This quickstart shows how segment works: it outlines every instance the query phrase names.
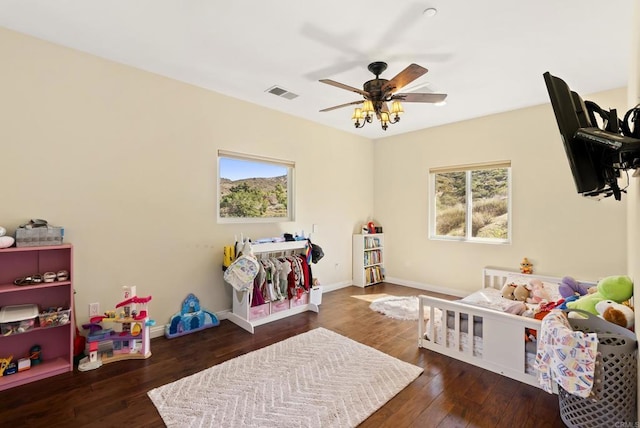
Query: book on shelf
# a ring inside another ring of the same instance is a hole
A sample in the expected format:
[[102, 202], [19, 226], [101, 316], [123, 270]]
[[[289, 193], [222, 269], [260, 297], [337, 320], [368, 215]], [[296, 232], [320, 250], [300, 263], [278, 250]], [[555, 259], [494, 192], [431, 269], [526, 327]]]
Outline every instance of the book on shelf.
[[381, 247], [380, 242], [380, 238], [376, 237], [365, 237], [365, 249], [368, 249], [377, 248]]
[[368, 284], [380, 282], [384, 281], [384, 272], [382, 266], [372, 266], [365, 268], [365, 277]]

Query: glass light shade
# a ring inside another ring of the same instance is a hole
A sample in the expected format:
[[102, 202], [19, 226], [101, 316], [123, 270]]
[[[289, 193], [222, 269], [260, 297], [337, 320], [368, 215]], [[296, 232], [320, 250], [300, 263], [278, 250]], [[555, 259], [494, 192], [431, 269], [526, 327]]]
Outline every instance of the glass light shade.
[[381, 112], [380, 115], [380, 121], [384, 124], [388, 123], [389, 121], [389, 113], [387, 112]]
[[362, 112], [363, 111], [359, 108], [355, 108], [352, 118], [352, 119], [354, 122], [358, 121], [363, 117]]
[[393, 101], [391, 107], [391, 113], [398, 115], [402, 114], [404, 111], [402, 106], [400, 102], [398, 101]]

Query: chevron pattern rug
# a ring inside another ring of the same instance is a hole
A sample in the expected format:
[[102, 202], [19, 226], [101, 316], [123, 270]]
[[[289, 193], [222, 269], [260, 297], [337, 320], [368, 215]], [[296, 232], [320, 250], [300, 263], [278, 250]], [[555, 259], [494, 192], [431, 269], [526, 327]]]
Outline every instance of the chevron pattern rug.
[[168, 427], [354, 427], [363, 421], [420, 375], [423, 369], [395, 358], [324, 328], [318, 328], [241, 356], [148, 392], [150, 398]]

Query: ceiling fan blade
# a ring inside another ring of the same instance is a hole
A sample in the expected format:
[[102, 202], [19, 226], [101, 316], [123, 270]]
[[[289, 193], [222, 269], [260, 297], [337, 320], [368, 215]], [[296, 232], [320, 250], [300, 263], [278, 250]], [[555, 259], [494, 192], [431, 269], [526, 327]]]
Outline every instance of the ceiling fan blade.
[[327, 108], [320, 110], [320, 112], [325, 112], [341, 108], [353, 105], [360, 104], [364, 102], [364, 100], [360, 100], [362, 101], [356, 101], [339, 105]]
[[366, 97], [370, 97], [369, 93], [363, 90], [344, 84], [334, 81], [330, 79], [321, 79], [320, 82], [351, 91], [362, 95]]
[[382, 91], [396, 91], [402, 88], [416, 79], [422, 76], [428, 72], [427, 69], [416, 64], [411, 64], [403, 70], [390, 80], [382, 87]]
[[398, 99], [404, 102], [436, 103], [441, 102], [445, 100], [448, 94], [426, 93], [402, 93], [400, 94], [396, 94], [392, 96], [392, 99]]

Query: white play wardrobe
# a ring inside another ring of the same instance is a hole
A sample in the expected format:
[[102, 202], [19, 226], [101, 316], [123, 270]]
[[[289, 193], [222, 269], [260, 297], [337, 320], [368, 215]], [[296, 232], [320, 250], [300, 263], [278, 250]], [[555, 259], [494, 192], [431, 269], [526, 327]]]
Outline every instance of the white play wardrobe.
[[[257, 306], [250, 306], [251, 291], [239, 292], [232, 288], [232, 311], [227, 315], [227, 319], [253, 334], [255, 327], [307, 311], [319, 312], [319, 307], [322, 297], [321, 286], [310, 286], [308, 291], [299, 298], [286, 299], [281, 301], [273, 301]], [[252, 251], [257, 258], [268, 256], [275, 257], [296, 254], [304, 254], [308, 244], [307, 240], [285, 242], [252, 244]]]

